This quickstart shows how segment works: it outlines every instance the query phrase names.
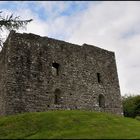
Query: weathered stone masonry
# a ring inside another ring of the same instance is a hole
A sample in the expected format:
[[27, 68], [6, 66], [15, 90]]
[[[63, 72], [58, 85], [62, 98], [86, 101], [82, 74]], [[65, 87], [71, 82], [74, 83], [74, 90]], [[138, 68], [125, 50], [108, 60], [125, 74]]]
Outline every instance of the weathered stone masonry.
[[0, 115], [7, 115], [25, 112], [32, 112], [52, 110], [59, 109], [78, 109], [95, 111], [100, 111], [111, 112], [117, 114], [122, 114], [122, 108], [119, 84], [114, 53], [91, 45], [83, 44], [82, 46], [69, 43], [46, 37], [41, 37], [37, 35], [24, 33], [22, 34], [11, 31], [8, 37], [0, 54]]

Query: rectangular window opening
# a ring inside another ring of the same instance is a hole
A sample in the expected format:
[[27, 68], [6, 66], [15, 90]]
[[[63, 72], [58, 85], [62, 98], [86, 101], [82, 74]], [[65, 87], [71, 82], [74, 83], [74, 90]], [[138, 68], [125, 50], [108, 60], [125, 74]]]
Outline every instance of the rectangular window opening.
[[97, 77], [98, 83], [101, 83], [101, 78], [100, 73], [97, 73]]
[[52, 63], [53, 73], [53, 75], [57, 76], [58, 74], [59, 76], [59, 64], [57, 63]]

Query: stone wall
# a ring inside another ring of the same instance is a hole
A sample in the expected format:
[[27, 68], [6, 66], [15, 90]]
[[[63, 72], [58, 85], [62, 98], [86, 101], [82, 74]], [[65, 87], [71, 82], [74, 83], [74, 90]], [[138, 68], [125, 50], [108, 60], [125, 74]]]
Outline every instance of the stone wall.
[[5, 46], [0, 53], [0, 114], [3, 114], [1, 115], [5, 114], [5, 110], [6, 100], [7, 95], [6, 97], [6, 78], [7, 64], [7, 51]]
[[1, 115], [6, 115], [24, 112], [32, 112], [52, 110], [59, 109], [78, 109], [95, 111], [100, 111], [111, 112], [117, 114], [122, 114], [122, 108], [119, 84], [114, 53], [97, 47], [85, 44], [81, 46], [58, 40], [46, 37], [41, 37], [37, 35], [31, 34], [25, 34], [16, 33], [12, 31], [9, 36], [0, 55], [0, 67], [3, 67], [0, 71], [0, 101]]

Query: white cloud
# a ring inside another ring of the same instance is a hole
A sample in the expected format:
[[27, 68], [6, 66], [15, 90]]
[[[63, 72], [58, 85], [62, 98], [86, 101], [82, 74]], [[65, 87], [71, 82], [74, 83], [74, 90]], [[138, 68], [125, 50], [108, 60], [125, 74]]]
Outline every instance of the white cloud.
[[[94, 5], [90, 5], [89, 9], [82, 14], [79, 26], [78, 26], [69, 39], [70, 42], [82, 44], [85, 42], [89, 44], [97, 45], [97, 46], [110, 50], [115, 51], [118, 70], [119, 78], [121, 89], [121, 94], [124, 95], [125, 93], [129, 93], [140, 94], [140, 76], [139, 78], [140, 72], [140, 67], [135, 67], [140, 65], [140, 57], [139, 52], [140, 48], [138, 44], [139, 44], [140, 34], [140, 26], [139, 28], [140, 20], [140, 15], [139, 17], [140, 9], [140, 2], [102, 2], [95, 6]], [[137, 35], [130, 34], [128, 38], [123, 37], [123, 35], [128, 34], [126, 33], [132, 31], [137, 31]]]
[[20, 32], [34, 33], [40, 35], [44, 36], [47, 35], [48, 31], [48, 24], [44, 21], [40, 19], [39, 18], [36, 14], [37, 13], [33, 13], [31, 10], [27, 9], [21, 9], [23, 10], [18, 10], [17, 13], [21, 13], [24, 12], [24, 14], [21, 14], [21, 17], [24, 19], [33, 19], [33, 21], [27, 25], [27, 30], [20, 30]]
[[[66, 2], [60, 1], [62, 2], [51, 1], [43, 2], [39, 1], [37, 2], [32, 2], [37, 5], [33, 8], [35, 9], [44, 8], [45, 13], [41, 13], [46, 15], [46, 19], [40, 19], [37, 12], [33, 12], [31, 9], [27, 9], [29, 2], [23, 2], [22, 4], [18, 3], [18, 7], [16, 13], [22, 17], [26, 19], [34, 18], [34, 21], [27, 26], [27, 31], [25, 32], [30, 32], [44, 36], [53, 37], [57, 39], [63, 39], [63, 40], [77, 44], [84, 44], [82, 43], [92, 44], [108, 50], [115, 51], [121, 90], [122, 95], [129, 93], [140, 94], [140, 57], [139, 53], [140, 49], [139, 45], [140, 35], [140, 2], [136, 1], [135, 2], [131, 1], [116, 1], [110, 2], [112, 1], [106, 1], [94, 3], [89, 1], [87, 9], [80, 11], [68, 16], [61, 15], [62, 12], [66, 11], [72, 2]], [[76, 4], [81, 4], [81, 2], [76, 2]]]

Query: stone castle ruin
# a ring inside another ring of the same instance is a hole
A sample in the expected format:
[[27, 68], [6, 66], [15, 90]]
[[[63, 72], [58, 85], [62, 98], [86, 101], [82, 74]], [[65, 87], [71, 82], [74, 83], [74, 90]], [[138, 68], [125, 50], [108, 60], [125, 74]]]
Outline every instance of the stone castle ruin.
[[0, 53], [0, 115], [7, 115], [25, 112], [36, 112], [52, 110], [73, 110], [73, 109], [110, 112], [112, 113], [122, 115], [122, 108], [119, 84], [114, 53], [91, 45], [83, 44], [82, 46], [73, 44], [58, 40], [46, 37], [41, 37], [37, 35], [24, 33], [22, 34], [11, 31], [7, 39], [4, 44], [2, 51]]

